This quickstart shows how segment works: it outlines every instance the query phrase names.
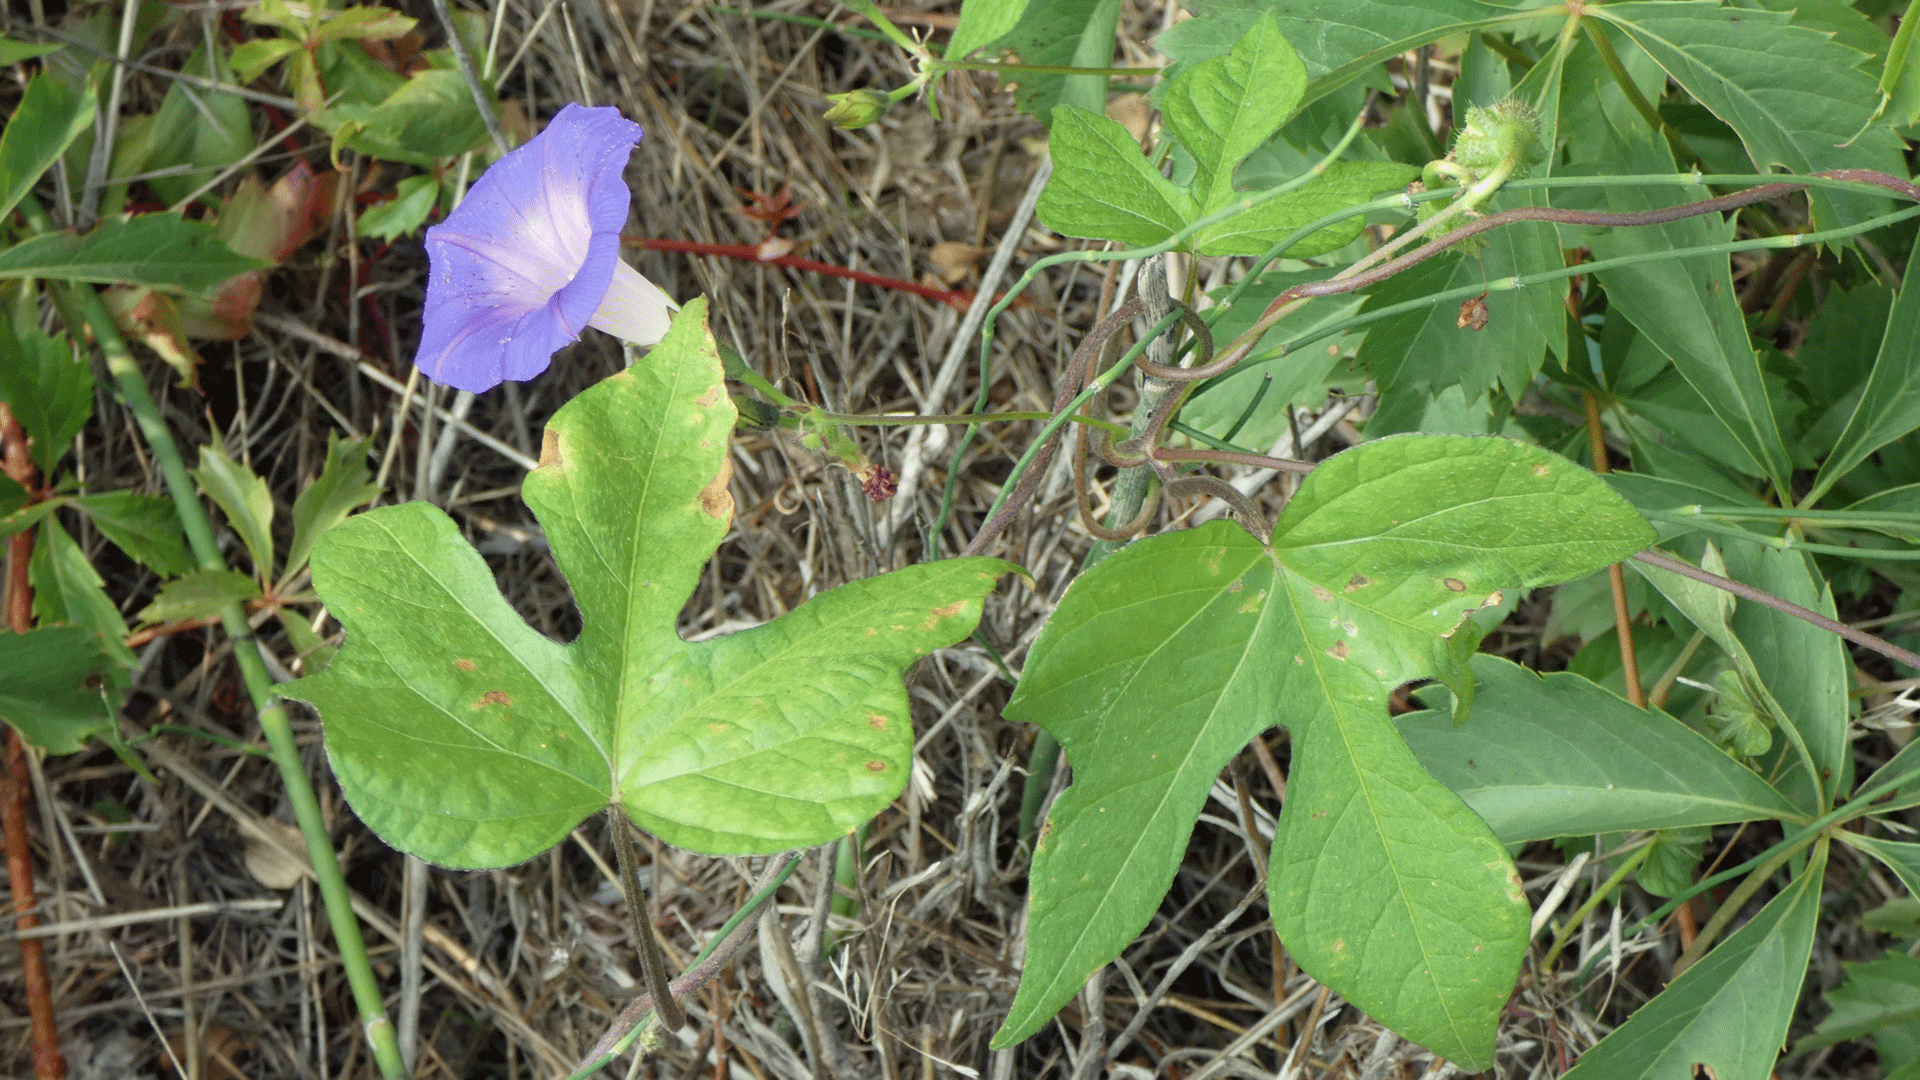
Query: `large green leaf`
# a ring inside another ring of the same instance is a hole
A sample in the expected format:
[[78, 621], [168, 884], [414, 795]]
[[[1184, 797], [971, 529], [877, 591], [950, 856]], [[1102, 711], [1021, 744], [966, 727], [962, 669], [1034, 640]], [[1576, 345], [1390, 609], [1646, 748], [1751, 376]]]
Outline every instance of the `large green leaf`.
[[1663, 1080], [1709, 1075], [1721, 1080], [1768, 1080], [1779, 1056], [1799, 996], [1820, 911], [1820, 886], [1827, 857], [1824, 843], [1802, 873], [1749, 922], [1682, 975], [1576, 1063], [1564, 1080]]
[[[1173, 79], [1165, 98], [1166, 131], [1187, 151], [1195, 172], [1187, 187], [1174, 185], [1116, 121], [1070, 105], [1055, 109], [1051, 145], [1056, 170], [1039, 202], [1038, 213], [1046, 225], [1064, 234], [1141, 245], [1157, 243], [1201, 218], [1225, 210], [1251, 195], [1236, 190], [1233, 177], [1239, 163], [1271, 137], [1297, 103], [1304, 76], [1298, 60], [1272, 18], [1259, 19], [1228, 54], [1191, 67]], [[1329, 213], [1405, 183], [1415, 175], [1413, 168], [1385, 162], [1340, 162], [1303, 185], [1206, 228], [1187, 241], [1186, 248], [1210, 255], [1258, 255], [1301, 227]], [[1357, 236], [1363, 222], [1357, 217], [1306, 237], [1289, 250], [1290, 257], [1308, 257], [1340, 248]]]
[[32, 277], [104, 283], [126, 282], [166, 290], [203, 292], [243, 272], [272, 265], [266, 262], [236, 254], [204, 224], [157, 212], [132, 218], [104, 220], [83, 236], [58, 231], [33, 237], [0, 252], [0, 278]]
[[972, 0], [961, 6], [959, 20], [946, 49], [947, 58], [955, 60], [965, 59], [968, 54], [1003, 37], [1015, 28], [1027, 8], [1027, 0]]
[[1295, 494], [1268, 547], [1225, 521], [1141, 541], [1108, 558], [1072, 585], [1034, 648], [1007, 715], [1041, 724], [1062, 742], [1076, 779], [1054, 806], [1034, 856], [1026, 972], [998, 1046], [1031, 1034], [1140, 931], [1165, 893], [1214, 776], [1253, 734], [1278, 723], [1290, 727], [1296, 752], [1271, 864], [1270, 902], [1277, 929], [1302, 967], [1383, 1022], [1465, 1066], [1490, 1062], [1496, 1021], [1526, 941], [1527, 912], [1509, 858], [1482, 821], [1420, 766], [1387, 717], [1386, 696], [1403, 681], [1438, 675], [1464, 691], [1472, 684], [1464, 663], [1474, 632], [1458, 631], [1467, 614], [1499, 601], [1501, 590], [1567, 580], [1645, 546], [1651, 530], [1591, 474], [1541, 449], [1495, 438], [1408, 436], [1370, 442], [1322, 463]]
[[1739, 764], [1702, 735], [1659, 710], [1641, 710], [1583, 677], [1562, 673], [1540, 676], [1501, 658], [1480, 653], [1471, 662], [1476, 684], [1472, 711], [1463, 725], [1436, 709], [1398, 717], [1398, 728], [1422, 765], [1478, 813], [1503, 843], [1561, 836], [1800, 817], [1800, 813], [1751, 770]]
[[416, 502], [352, 517], [320, 538], [312, 559], [314, 586], [346, 629], [346, 645], [328, 670], [285, 688], [322, 711], [331, 761], [350, 804], [389, 844], [432, 861], [459, 867], [501, 866], [525, 860], [559, 841], [586, 816], [613, 802], [665, 841], [708, 853], [774, 852], [822, 842], [851, 831], [895, 798], [908, 777], [913, 737], [901, 672], [913, 660], [966, 636], [978, 621], [983, 596], [1009, 565], [994, 559], [957, 559], [917, 566], [825, 592], [771, 623], [715, 640], [688, 644], [675, 633], [677, 617], [732, 518], [726, 442], [735, 418], [702, 301], [690, 302], [646, 360], [598, 384], [554, 414], [537, 468], [522, 487], [576, 596], [583, 627], [577, 640], [561, 645], [530, 628], [501, 597], [490, 570], [443, 512]]
[[1802, 505], [1814, 505], [1833, 483], [1881, 447], [1920, 427], [1920, 288], [1916, 270], [1920, 268], [1920, 248], [1910, 256], [1903, 287], [1899, 291], [1887, 322], [1879, 351], [1857, 406], [1830, 456], [1823, 463]]
[[[1697, 100], [1736, 131], [1759, 172], [1781, 167], [1799, 174], [1838, 169], [1870, 169], [1905, 177], [1900, 140], [1883, 125], [1861, 130], [1878, 100], [1873, 78], [1856, 68], [1864, 56], [1816, 30], [1789, 23], [1791, 14], [1688, 0], [1658, 0], [1594, 6], [1589, 13], [1623, 30]], [[1813, 199], [1815, 227], [1824, 229], [1857, 222], [1890, 209], [1887, 198], [1815, 192]]]
[[[1613, 229], [1590, 236], [1589, 245], [1599, 260], [1641, 255], [1644, 260], [1622, 269], [1598, 273], [1613, 311], [1625, 316], [1662, 351], [1729, 429], [1758, 471], [1786, 491], [1793, 466], [1772, 410], [1759, 358], [1750, 342], [1725, 256], [1703, 256], [1680, 260], [1662, 256], [1671, 249], [1726, 243], [1735, 223], [1704, 214], [1660, 225]], [[1643, 211], [1677, 204], [1692, 197], [1667, 188], [1624, 186], [1607, 189], [1606, 198], [1612, 210]], [[1637, 173], [1673, 172], [1672, 160], [1665, 147], [1639, 138], [1615, 145], [1622, 169]]]
[[1277, 131], [1299, 100], [1307, 78], [1304, 67], [1272, 17], [1260, 18], [1227, 55], [1201, 62], [1172, 81], [1161, 103], [1166, 126], [1192, 156], [1196, 172], [1189, 189], [1203, 215], [1225, 208], [1236, 196], [1233, 180], [1236, 166]]
[[0, 632], [0, 720], [18, 730], [30, 744], [52, 755], [77, 752], [89, 737], [114, 721], [99, 688], [112, 665], [97, 633], [78, 626], [46, 626], [21, 634]]
[[65, 333], [50, 336], [31, 325], [16, 329], [5, 315], [0, 315], [0, 402], [5, 402], [28, 436], [31, 459], [42, 473], [50, 475], [92, 415], [94, 379], [86, 362], [76, 361]]
[[1102, 238], [1140, 247], [1157, 243], [1199, 216], [1191, 196], [1167, 180], [1142, 152], [1138, 143], [1120, 124], [1104, 116], [1070, 105], [1054, 108], [1050, 144], [1055, 169], [1036, 207], [1039, 218], [1050, 228], [1069, 236]]
[[84, 93], [74, 93], [44, 72], [32, 78], [0, 135], [0, 220], [4, 220], [44, 173], [91, 123], [96, 106], [92, 84], [87, 82]]
[[1390, 0], [1190, 0], [1184, 5], [1198, 17], [1176, 25], [1156, 39], [1157, 48], [1176, 61], [1197, 62], [1223, 53], [1264, 14], [1274, 16], [1282, 33], [1295, 45], [1311, 79], [1304, 100], [1312, 101], [1355, 79], [1375, 74], [1381, 61], [1441, 38], [1499, 24], [1510, 27], [1525, 18], [1556, 25], [1565, 18], [1558, 7], [1544, 8], [1539, 16], [1528, 16], [1483, 0], [1429, 0], [1415, 5]]

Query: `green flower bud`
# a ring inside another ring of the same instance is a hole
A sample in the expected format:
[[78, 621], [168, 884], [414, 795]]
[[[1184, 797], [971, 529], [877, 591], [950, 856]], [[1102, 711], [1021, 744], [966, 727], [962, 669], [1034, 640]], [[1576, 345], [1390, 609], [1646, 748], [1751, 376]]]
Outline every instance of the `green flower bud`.
[[1457, 137], [1451, 159], [1475, 171], [1489, 170], [1496, 167], [1511, 154], [1518, 154], [1518, 165], [1510, 176], [1515, 179], [1524, 177], [1532, 166], [1546, 159], [1540, 140], [1540, 122], [1537, 112], [1525, 101], [1509, 98], [1487, 107], [1469, 107], [1465, 125]]
[[851, 130], [869, 125], [885, 114], [892, 104], [891, 98], [884, 92], [868, 88], [863, 88], [843, 94], [827, 95], [834, 104], [824, 113], [824, 118], [842, 129]]

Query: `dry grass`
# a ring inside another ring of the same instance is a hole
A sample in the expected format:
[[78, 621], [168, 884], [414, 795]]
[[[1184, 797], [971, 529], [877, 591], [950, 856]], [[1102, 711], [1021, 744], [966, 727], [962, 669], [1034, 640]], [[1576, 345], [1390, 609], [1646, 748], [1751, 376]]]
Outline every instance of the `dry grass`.
[[[1248, 756], [1216, 790], [1162, 912], [1124, 958], [1030, 1042], [998, 1053], [987, 1046], [1012, 997], [1021, 960], [1026, 860], [1015, 821], [1031, 730], [998, 717], [1008, 690], [986, 650], [964, 643], [921, 666], [911, 685], [918, 739], [914, 784], [867, 832], [853, 916], [830, 914], [831, 851], [811, 854], [753, 948], [688, 1005], [694, 1022], [638, 1065], [638, 1075], [778, 1078], [1272, 1076], [1293, 1047], [1299, 1076], [1381, 1079], [1447, 1071], [1300, 975], [1277, 948], [1265, 918], [1262, 857], [1279, 804], [1274, 779]], [[899, 277], [920, 277], [934, 243], [1014, 244], [1014, 272], [1060, 242], [1013, 222], [1038, 166], [1022, 139], [1043, 133], [985, 80], [953, 76], [941, 90], [942, 121], [905, 107], [871, 129], [843, 134], [820, 120], [825, 94], [910, 78], [899, 52], [841, 32], [657, 0], [507, 4], [499, 52], [527, 54], [502, 94], [538, 117], [571, 100], [617, 105], [647, 131], [630, 173], [637, 235], [733, 243], [761, 241], [747, 195], [788, 187], [806, 209], [782, 231], [807, 257]], [[287, 862], [289, 813], [267, 761], [194, 734], [165, 733], [141, 747], [157, 784], [100, 750], [45, 762], [36, 776], [38, 878], [63, 1035], [75, 1078], [164, 1076], [168, 1051], [196, 1078], [374, 1076], [315, 893]], [[393, 379], [406, 379], [426, 267], [418, 242], [350, 244], [341, 212], [329, 232], [279, 272], [252, 337], [205, 348], [204, 399], [176, 389], [156, 364], [152, 381], [182, 442], [204, 445], [214, 433], [269, 481], [283, 510], [324, 461], [327, 432], [378, 435], [387, 503], [422, 498], [446, 508], [487, 555], [504, 592], [536, 628], [565, 639], [578, 629], [570, 597], [516, 491], [547, 416], [623, 361], [598, 334], [563, 354], [545, 377], [478, 399], [463, 419], [521, 458], [397, 409], [400, 397], [356, 363], [358, 345]], [[639, 987], [598, 818], [546, 856], [504, 871], [427, 874], [418, 1077], [562, 1077]], [[766, 436], [741, 435], [734, 445], [736, 523], [681, 618], [683, 634], [710, 634], [774, 618], [823, 588], [924, 559], [952, 444], [926, 428], [860, 434], [869, 456], [902, 472], [902, 496], [876, 507], [847, 471]], [[795, 396], [847, 411], [959, 412], [977, 391], [959, 311], [910, 296], [731, 260], [647, 254], [640, 269], [675, 297], [714, 297], [714, 331]], [[126, 725], [130, 734], [175, 724], [246, 745], [259, 739], [222, 637], [188, 633], [146, 646]], [[1059, 269], [1000, 323], [990, 392], [999, 408], [1046, 409], [1055, 373], [1096, 315], [1104, 284], [1099, 272]], [[1033, 573], [1033, 589], [1005, 587], [990, 602], [982, 629], [1014, 668], [1087, 546], [1070, 519], [1071, 489], [1056, 475], [1003, 549]], [[386, 987], [399, 988], [406, 960], [404, 860], [365, 831], [329, 783], [317, 719], [298, 725]], [[720, 860], [654, 850], [655, 920], [680, 962], [735, 909], [764, 860]], [[1605, 1032], [1563, 984], [1525, 973], [1502, 1039], [1502, 1075], [1552, 1075]], [[127, 415], [104, 395], [79, 460], [91, 488], [161, 490]], [[966, 458], [948, 551], [969, 537], [1031, 427], [998, 428]], [[129, 614], [149, 600], [155, 582], [93, 534], [85, 548]], [[1159, 0], [1129, 6], [1124, 26], [1144, 43], [1175, 13]], [[5, 1017], [5, 1069], [30, 1076], [24, 1018]], [[166, 81], [141, 74], [127, 80], [127, 112], [152, 111]], [[1651, 965], [1622, 981], [1610, 1017], [1659, 987]], [[1537, 900], [1565, 870], [1556, 854], [1521, 864]], [[788, 0], [761, 8], [851, 20], [825, 3]], [[400, 171], [356, 162], [355, 181], [389, 187]], [[191, 37], [158, 43], [152, 64], [178, 64]], [[284, 639], [263, 642], [287, 670], [299, 666]], [[1580, 951], [1608, 949], [1607, 927], [1594, 925]], [[433, 26], [421, 0], [399, 5]]]

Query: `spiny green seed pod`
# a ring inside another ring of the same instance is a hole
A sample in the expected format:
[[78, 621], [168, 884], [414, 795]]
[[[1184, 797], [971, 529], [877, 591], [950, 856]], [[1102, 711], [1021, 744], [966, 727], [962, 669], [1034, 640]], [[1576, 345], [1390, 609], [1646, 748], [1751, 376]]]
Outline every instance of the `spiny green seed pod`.
[[1541, 145], [1539, 116], [1531, 105], [1518, 99], [1508, 98], [1487, 107], [1469, 107], [1465, 127], [1458, 133], [1452, 156], [1453, 160], [1478, 172], [1498, 167], [1510, 154], [1518, 154], [1518, 163], [1509, 177], [1515, 179], [1524, 177], [1532, 166], [1545, 160], [1545, 150]]
[[842, 94], [827, 95], [832, 104], [823, 117], [842, 129], [851, 130], [869, 125], [885, 114], [892, 104], [891, 98], [884, 92], [868, 88], [863, 88]]

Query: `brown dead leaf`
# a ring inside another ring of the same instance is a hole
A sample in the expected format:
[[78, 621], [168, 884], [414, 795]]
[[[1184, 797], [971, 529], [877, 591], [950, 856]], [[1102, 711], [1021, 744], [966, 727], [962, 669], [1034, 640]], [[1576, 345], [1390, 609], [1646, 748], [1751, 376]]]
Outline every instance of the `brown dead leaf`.
[[1145, 147], [1150, 130], [1153, 110], [1146, 95], [1137, 93], [1120, 94], [1108, 102], [1105, 111], [1107, 117], [1122, 125], [1134, 139]]
[[927, 261], [932, 264], [942, 283], [948, 286], [956, 285], [971, 273], [976, 262], [994, 249], [959, 241], [943, 241], [934, 245], [927, 254]]
[[[306, 862], [291, 860], [280, 848], [249, 836], [245, 843], [244, 860], [249, 873], [262, 885], [271, 889], [283, 891], [294, 887], [306, 873]], [[301, 834], [295, 826], [275, 819], [264, 819], [260, 823], [263, 827], [280, 835], [286, 845], [295, 851], [302, 851], [304, 842]]]

